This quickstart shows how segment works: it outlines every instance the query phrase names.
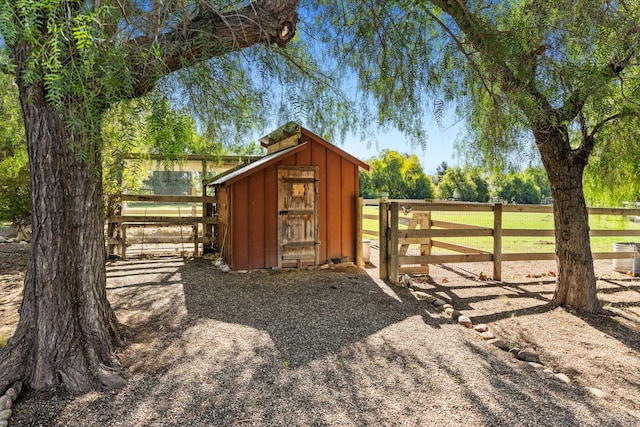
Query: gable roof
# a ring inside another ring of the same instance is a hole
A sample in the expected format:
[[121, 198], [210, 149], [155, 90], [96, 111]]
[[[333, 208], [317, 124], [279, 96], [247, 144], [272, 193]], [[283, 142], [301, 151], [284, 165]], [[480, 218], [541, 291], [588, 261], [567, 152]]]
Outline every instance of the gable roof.
[[[360, 167], [366, 170], [370, 169], [369, 165], [365, 163], [341, 149], [332, 144], [305, 128], [298, 126], [299, 130], [299, 138], [300, 142], [296, 145], [265, 156], [259, 160], [240, 168], [235, 171], [217, 179], [209, 184], [211, 186], [234, 183], [253, 173], [265, 168], [298, 152], [303, 150], [311, 141], [318, 143], [323, 146]], [[286, 126], [290, 126], [289, 122]]]

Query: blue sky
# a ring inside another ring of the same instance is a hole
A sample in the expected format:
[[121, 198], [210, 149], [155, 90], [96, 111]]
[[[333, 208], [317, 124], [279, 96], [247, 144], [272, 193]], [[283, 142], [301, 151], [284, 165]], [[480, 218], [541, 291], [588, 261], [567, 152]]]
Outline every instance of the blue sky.
[[353, 135], [347, 137], [341, 147], [350, 154], [364, 161], [379, 154], [380, 151], [386, 148], [392, 149], [402, 153], [414, 154], [418, 156], [426, 174], [431, 175], [435, 174], [436, 169], [444, 160], [450, 167], [461, 163], [461, 159], [454, 155], [453, 144], [463, 127], [461, 122], [441, 130], [435, 122], [430, 121], [428, 125], [428, 140], [425, 148], [418, 146], [412, 146], [407, 137], [397, 131], [391, 131], [379, 134], [376, 141], [368, 143]]

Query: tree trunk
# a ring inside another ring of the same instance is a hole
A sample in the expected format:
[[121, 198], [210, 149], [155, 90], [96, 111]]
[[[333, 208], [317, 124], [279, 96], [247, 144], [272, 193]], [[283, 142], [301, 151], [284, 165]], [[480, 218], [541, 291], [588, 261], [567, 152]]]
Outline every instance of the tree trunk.
[[556, 290], [553, 299], [553, 303], [587, 313], [596, 313], [602, 308], [597, 296], [593, 260], [590, 244], [588, 217], [582, 182], [583, 173], [588, 157], [579, 150], [571, 150], [566, 127], [560, 127], [549, 130], [550, 126], [546, 130], [534, 129], [534, 133], [550, 183], [553, 201], [556, 249], [557, 275]]
[[30, 165], [33, 233], [18, 327], [14, 335], [0, 354], [0, 383], [23, 379], [36, 390], [62, 384], [72, 392], [83, 392], [97, 386], [115, 387], [124, 383], [119, 366], [113, 356], [113, 347], [120, 343], [117, 320], [106, 298], [106, 288], [103, 205], [99, 147], [77, 134], [71, 134], [64, 118], [46, 103], [42, 84], [27, 85], [19, 79], [20, 99], [23, 110]]

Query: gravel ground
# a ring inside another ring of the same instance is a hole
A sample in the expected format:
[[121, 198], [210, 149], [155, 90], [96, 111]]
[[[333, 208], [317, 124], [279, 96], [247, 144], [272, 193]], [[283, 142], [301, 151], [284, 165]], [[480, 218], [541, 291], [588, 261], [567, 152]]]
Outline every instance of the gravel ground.
[[[157, 258], [114, 262], [108, 266], [108, 296], [120, 319], [135, 332], [129, 346], [118, 355], [129, 373], [128, 385], [124, 389], [71, 396], [59, 389], [36, 393], [26, 390], [16, 403], [11, 426], [546, 426], [640, 426], [640, 311], [640, 287], [637, 280], [610, 271], [610, 264], [598, 264], [600, 295], [621, 317], [582, 317], [545, 305], [553, 291], [553, 281], [546, 275], [554, 266], [548, 263], [506, 264], [503, 283], [477, 280], [485, 265], [469, 264], [432, 267], [430, 276], [417, 279], [427, 293], [442, 296], [474, 321], [487, 323], [496, 334], [538, 350], [546, 367], [566, 374], [573, 380], [567, 385], [550, 373], [536, 368], [483, 341], [478, 333], [460, 326], [405, 289], [378, 281], [376, 268], [335, 270], [256, 271], [245, 274], [219, 272], [205, 259]], [[2, 296], [2, 331], [13, 331], [21, 261], [27, 256], [8, 244], [0, 245]], [[596, 397], [588, 388], [600, 389], [605, 397]]]

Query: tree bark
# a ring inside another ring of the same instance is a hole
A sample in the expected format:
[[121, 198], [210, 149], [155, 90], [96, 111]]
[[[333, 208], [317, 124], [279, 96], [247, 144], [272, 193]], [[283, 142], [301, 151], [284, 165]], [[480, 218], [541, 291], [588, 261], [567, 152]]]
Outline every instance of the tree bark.
[[46, 101], [42, 84], [28, 85], [18, 78], [18, 84], [26, 131], [31, 179], [32, 222], [33, 232], [18, 327], [0, 356], [0, 374], [3, 383], [23, 379], [35, 390], [61, 384], [72, 392], [83, 392], [97, 386], [113, 387], [123, 384], [121, 370], [113, 355], [114, 346], [121, 343], [117, 320], [107, 300], [106, 290], [103, 201], [99, 146], [87, 146], [89, 139], [79, 134], [72, 134], [66, 124], [65, 117], [56, 112]]
[[553, 200], [556, 249], [557, 281], [552, 303], [587, 313], [595, 313], [601, 310], [601, 304], [597, 298], [593, 259], [591, 251], [587, 208], [583, 190], [582, 179], [588, 156], [580, 150], [572, 150], [569, 144], [568, 132], [566, 127], [539, 126], [534, 128], [534, 135], [549, 179]]

